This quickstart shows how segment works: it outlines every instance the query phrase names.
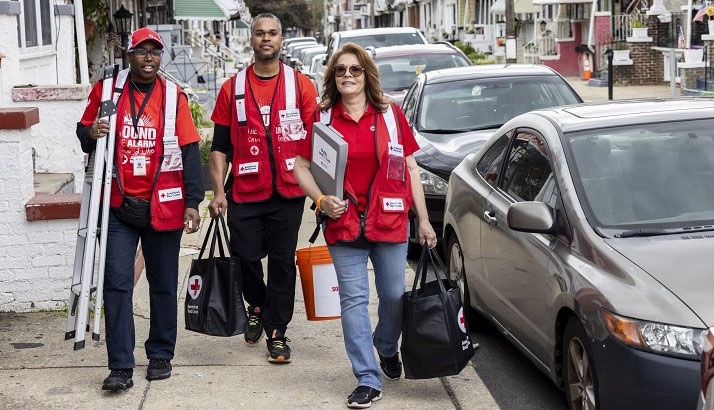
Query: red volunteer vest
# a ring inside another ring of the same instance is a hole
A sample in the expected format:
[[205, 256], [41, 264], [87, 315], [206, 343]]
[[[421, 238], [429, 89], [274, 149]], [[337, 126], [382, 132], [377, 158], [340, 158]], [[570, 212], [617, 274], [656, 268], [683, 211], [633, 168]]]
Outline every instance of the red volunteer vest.
[[[181, 152], [175, 132], [178, 97], [178, 87], [173, 83], [157, 75], [156, 89], [163, 89], [164, 98], [163, 107], [163, 128], [157, 126], [157, 132], [154, 152], [151, 154], [150, 161], [156, 161], [161, 163], [157, 179], [150, 197], [151, 226], [158, 231], [178, 230], [184, 228], [185, 198], [185, 190], [182, 171], [183, 167]], [[121, 119], [127, 116], [131, 116], [128, 99], [129, 86], [126, 82], [129, 69], [118, 72], [114, 90], [113, 99], [117, 107], [117, 119]], [[121, 150], [115, 149], [115, 166], [118, 170], [114, 174], [110, 196], [110, 206], [117, 209], [121, 204], [123, 199], [117, 181], [118, 176], [123, 175], [125, 170], [134, 165], [127, 161], [124, 165]], [[123, 187], [131, 186], [132, 178], [121, 180]]]
[[[369, 189], [367, 204], [364, 215], [359, 215], [356, 198], [347, 181], [345, 183], [345, 197], [352, 202], [348, 206], [346, 212], [337, 220], [327, 218], [324, 235], [327, 244], [334, 245], [338, 242], [351, 242], [357, 240], [362, 230], [366, 239], [375, 242], [401, 243], [407, 241], [408, 212], [412, 203], [412, 195], [410, 175], [403, 156], [401, 131], [397, 125], [394, 113], [395, 106], [391, 103], [386, 112], [377, 115], [375, 141], [379, 167]], [[388, 178], [388, 165], [391, 155], [403, 159], [403, 180]], [[320, 113], [320, 122], [329, 124], [331, 117], [330, 110]]]
[[265, 126], [263, 116], [254, 97], [247, 77], [250, 66], [236, 74], [233, 87], [235, 91], [230, 102], [236, 107], [231, 130], [233, 152], [231, 169], [234, 177], [232, 188], [232, 198], [237, 203], [266, 201], [276, 189], [282, 197], [289, 198], [305, 196], [293, 174], [293, 170], [298, 142], [305, 136], [299, 109], [299, 93], [296, 89], [297, 80], [295, 70], [281, 63], [278, 78], [277, 88], [271, 103], [269, 118], [269, 125]]

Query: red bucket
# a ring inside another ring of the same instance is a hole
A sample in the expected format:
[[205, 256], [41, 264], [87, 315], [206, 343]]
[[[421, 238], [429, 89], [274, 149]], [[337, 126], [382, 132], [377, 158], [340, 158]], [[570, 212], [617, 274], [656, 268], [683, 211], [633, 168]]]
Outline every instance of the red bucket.
[[335, 270], [327, 246], [321, 245], [296, 250], [297, 258], [297, 265], [299, 269], [305, 304], [307, 319], [311, 321], [340, 319], [339, 289]]

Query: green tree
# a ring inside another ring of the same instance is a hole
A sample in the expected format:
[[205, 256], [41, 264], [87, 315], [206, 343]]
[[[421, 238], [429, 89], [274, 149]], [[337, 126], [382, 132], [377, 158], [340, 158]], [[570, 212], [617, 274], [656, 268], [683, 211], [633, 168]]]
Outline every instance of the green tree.
[[271, 13], [277, 16], [281, 21], [284, 30], [293, 27], [307, 32], [311, 32], [313, 28], [312, 1], [309, 5], [306, 0], [246, 0], [246, 4], [251, 11], [251, 15], [255, 16], [261, 13]]

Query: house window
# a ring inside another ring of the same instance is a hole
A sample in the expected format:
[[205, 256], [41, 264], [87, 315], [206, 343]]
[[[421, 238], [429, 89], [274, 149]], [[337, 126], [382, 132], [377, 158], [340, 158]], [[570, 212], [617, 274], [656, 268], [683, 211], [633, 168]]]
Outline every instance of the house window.
[[52, 20], [53, 12], [51, 5], [50, 0], [21, 0], [21, 15], [19, 19], [20, 42], [21, 48], [41, 47], [53, 44]]

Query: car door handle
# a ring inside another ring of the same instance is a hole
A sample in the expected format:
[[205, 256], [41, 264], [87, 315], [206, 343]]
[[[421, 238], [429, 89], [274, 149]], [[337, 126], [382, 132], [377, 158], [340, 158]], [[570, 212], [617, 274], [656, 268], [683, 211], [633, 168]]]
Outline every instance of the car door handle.
[[488, 226], [492, 227], [497, 223], [497, 219], [495, 216], [495, 212], [493, 211], [485, 211], [483, 215], [485, 220], [490, 225]]

